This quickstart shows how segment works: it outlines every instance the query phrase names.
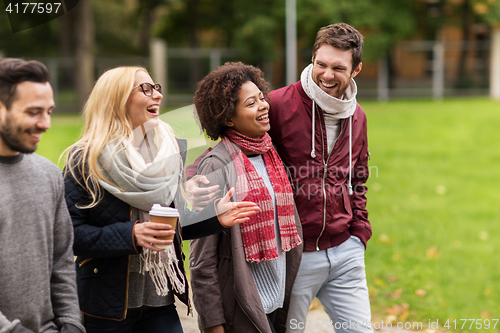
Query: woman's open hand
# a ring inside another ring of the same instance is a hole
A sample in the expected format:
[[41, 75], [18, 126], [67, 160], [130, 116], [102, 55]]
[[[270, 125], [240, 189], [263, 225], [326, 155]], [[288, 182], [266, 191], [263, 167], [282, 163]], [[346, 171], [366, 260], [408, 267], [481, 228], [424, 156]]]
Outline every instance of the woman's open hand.
[[252, 215], [256, 214], [260, 209], [256, 203], [246, 201], [240, 202], [229, 202], [230, 198], [234, 195], [235, 189], [231, 188], [224, 197], [220, 199], [216, 206], [217, 215], [220, 223], [226, 228], [229, 228], [237, 224], [243, 223], [248, 221]]

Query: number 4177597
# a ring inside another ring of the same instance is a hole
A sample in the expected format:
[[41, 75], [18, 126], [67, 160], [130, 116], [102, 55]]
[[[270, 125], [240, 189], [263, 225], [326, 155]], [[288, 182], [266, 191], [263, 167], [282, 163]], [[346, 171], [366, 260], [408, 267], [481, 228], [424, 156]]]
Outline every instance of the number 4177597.
[[460, 319], [456, 319], [451, 321], [448, 319], [443, 326], [448, 329], [470, 329], [474, 328], [479, 329], [495, 329], [498, 323], [499, 319]]
[[59, 10], [62, 3], [14, 3], [16, 4], [9, 3], [6, 9], [6, 12], [18, 14], [20, 13], [25, 14], [42, 14], [46, 13], [49, 14], [53, 12], [57, 14]]

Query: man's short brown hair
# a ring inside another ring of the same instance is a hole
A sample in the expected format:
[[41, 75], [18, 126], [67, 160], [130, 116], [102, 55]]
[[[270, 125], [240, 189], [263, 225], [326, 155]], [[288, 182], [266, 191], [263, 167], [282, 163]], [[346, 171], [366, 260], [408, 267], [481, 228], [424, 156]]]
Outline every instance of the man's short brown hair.
[[352, 50], [352, 71], [354, 71], [361, 61], [363, 49], [363, 36], [353, 27], [345, 23], [338, 23], [336, 24], [332, 24], [321, 28], [318, 32], [313, 48], [312, 59], [314, 60], [318, 49], [322, 46], [326, 44], [342, 50]]
[[0, 59], [0, 100], [8, 110], [16, 99], [16, 93], [17, 85], [27, 81], [39, 83], [45, 83], [50, 81], [50, 74], [45, 65], [38, 61], [31, 60], [30, 62], [22, 59], [11, 58]]

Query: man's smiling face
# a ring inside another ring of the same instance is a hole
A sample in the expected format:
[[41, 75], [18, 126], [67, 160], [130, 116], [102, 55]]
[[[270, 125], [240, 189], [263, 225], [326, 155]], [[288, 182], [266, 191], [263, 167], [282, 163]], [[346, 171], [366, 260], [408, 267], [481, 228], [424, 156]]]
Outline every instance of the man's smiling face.
[[54, 107], [53, 91], [49, 83], [41, 83], [26, 81], [17, 85], [16, 90], [16, 99], [8, 110], [1, 102], [0, 105], [0, 155], [5, 156], [12, 156], [21, 153], [31, 153], [35, 151], [40, 140], [43, 132], [50, 128], [51, 122], [51, 114]]
[[323, 44], [317, 51], [313, 60], [312, 79], [321, 89], [331, 96], [336, 98], [341, 99], [350, 84], [350, 80], [358, 74], [362, 67], [361, 63], [352, 71], [352, 51], [339, 49], [327, 44]]

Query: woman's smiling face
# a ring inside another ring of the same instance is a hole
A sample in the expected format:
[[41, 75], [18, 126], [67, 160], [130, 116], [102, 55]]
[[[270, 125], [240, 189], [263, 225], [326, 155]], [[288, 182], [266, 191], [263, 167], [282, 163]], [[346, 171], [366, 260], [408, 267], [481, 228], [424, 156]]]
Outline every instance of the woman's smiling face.
[[139, 85], [143, 83], [149, 83], [154, 85], [152, 78], [145, 71], [137, 71], [135, 75], [134, 86], [135, 87], [130, 94], [126, 104], [127, 114], [130, 120], [133, 129], [134, 129], [146, 122], [159, 116], [160, 104], [163, 96], [159, 91], [152, 89], [152, 96], [146, 96]]
[[241, 87], [238, 96], [235, 112], [231, 118], [227, 123], [227, 126], [231, 127], [242, 134], [251, 138], [259, 138], [267, 132], [270, 128], [268, 115], [269, 109], [269, 105], [260, 89], [251, 81], [246, 81]]

